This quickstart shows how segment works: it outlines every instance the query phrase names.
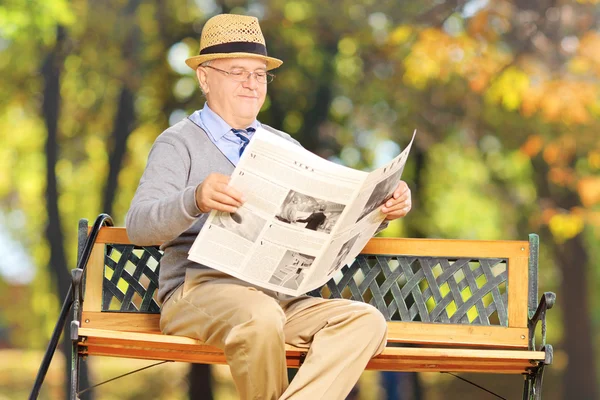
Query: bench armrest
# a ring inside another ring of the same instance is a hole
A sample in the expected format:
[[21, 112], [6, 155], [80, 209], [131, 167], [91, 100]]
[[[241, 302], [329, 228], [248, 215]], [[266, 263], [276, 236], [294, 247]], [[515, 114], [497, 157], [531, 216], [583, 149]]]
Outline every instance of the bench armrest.
[[[551, 346], [547, 346], [546, 341], [546, 312], [554, 306], [556, 299], [555, 293], [551, 292], [545, 292], [542, 296], [535, 312], [532, 317], [528, 320], [529, 338], [529, 350], [536, 350], [535, 341], [535, 334], [538, 323], [541, 323], [541, 328], [542, 342], [540, 348], [542, 350], [550, 350], [549, 354], [550, 358], [552, 353]], [[547, 364], [551, 363], [551, 359], [547, 362]]]
[[102, 213], [96, 219], [93, 227], [88, 235], [88, 222], [84, 219], [80, 220], [78, 232], [78, 257], [77, 266], [71, 271], [72, 277], [72, 301], [73, 319], [70, 325], [70, 331], [71, 341], [78, 341], [78, 330], [80, 323], [82, 311], [83, 296], [84, 292], [83, 286], [84, 274], [100, 229], [106, 226], [111, 228], [114, 224], [112, 218], [107, 214]]

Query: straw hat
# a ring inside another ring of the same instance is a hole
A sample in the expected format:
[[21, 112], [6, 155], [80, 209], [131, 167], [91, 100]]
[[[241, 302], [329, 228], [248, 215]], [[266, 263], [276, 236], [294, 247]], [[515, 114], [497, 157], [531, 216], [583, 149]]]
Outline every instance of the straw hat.
[[191, 68], [195, 70], [200, 64], [210, 60], [226, 58], [256, 58], [261, 59], [267, 62], [267, 71], [278, 67], [283, 63], [281, 60], [267, 56], [267, 51], [264, 37], [260, 28], [257, 17], [229, 14], [220, 14], [209, 19], [204, 26], [201, 34], [199, 55], [187, 59], [186, 64]]

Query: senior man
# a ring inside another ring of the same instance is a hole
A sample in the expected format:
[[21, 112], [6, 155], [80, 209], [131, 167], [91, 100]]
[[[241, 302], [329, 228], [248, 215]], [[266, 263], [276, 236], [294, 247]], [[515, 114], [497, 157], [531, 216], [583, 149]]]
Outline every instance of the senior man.
[[[260, 127], [297, 144], [290, 136], [261, 123], [256, 118], [265, 100], [267, 85], [274, 77], [270, 71], [280, 66], [282, 61], [268, 56], [263, 36], [257, 18], [222, 13], [208, 20], [201, 34], [199, 55], [186, 60], [186, 64], [194, 70], [207, 101], [202, 109], [164, 131], [156, 140], [150, 152], [147, 165], [126, 217], [126, 225], [130, 239], [139, 246], [164, 242], [158, 296], [162, 306], [160, 323], [163, 333], [192, 337], [223, 349], [241, 399], [344, 399], [360, 376], [370, 358], [380, 353], [386, 345], [386, 323], [380, 312], [368, 304], [341, 299], [329, 300], [306, 296], [290, 297], [257, 287], [187, 259], [188, 251], [211, 210], [234, 213], [244, 202], [243, 194], [228, 185], [230, 176], [254, 131]], [[410, 189], [401, 181], [393, 196], [382, 208], [387, 220], [403, 217], [410, 209]], [[288, 383], [284, 343], [307, 349], [307, 357], [292, 382]]]

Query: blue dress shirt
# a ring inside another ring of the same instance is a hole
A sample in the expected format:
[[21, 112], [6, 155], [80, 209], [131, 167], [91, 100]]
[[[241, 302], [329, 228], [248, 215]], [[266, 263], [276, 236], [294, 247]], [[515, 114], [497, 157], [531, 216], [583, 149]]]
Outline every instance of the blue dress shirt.
[[[209, 138], [218, 148], [231, 162], [235, 167], [238, 163], [240, 158], [239, 152], [243, 144], [241, 139], [234, 133], [229, 125], [205, 103], [203, 109], [195, 111], [189, 118], [189, 119], [204, 130], [207, 134]], [[255, 119], [249, 126], [255, 129], [259, 128], [261, 125], [259, 121]], [[248, 132], [246, 136], [251, 140], [254, 132]]]

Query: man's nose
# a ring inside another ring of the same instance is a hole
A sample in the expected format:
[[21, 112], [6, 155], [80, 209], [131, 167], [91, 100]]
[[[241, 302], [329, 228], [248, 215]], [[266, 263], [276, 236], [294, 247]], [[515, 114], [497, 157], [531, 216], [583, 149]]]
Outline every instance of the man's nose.
[[247, 79], [243, 83], [244, 87], [247, 87], [251, 89], [255, 89], [258, 87], [258, 83], [256, 75], [253, 71], [252, 73], [249, 74]]

